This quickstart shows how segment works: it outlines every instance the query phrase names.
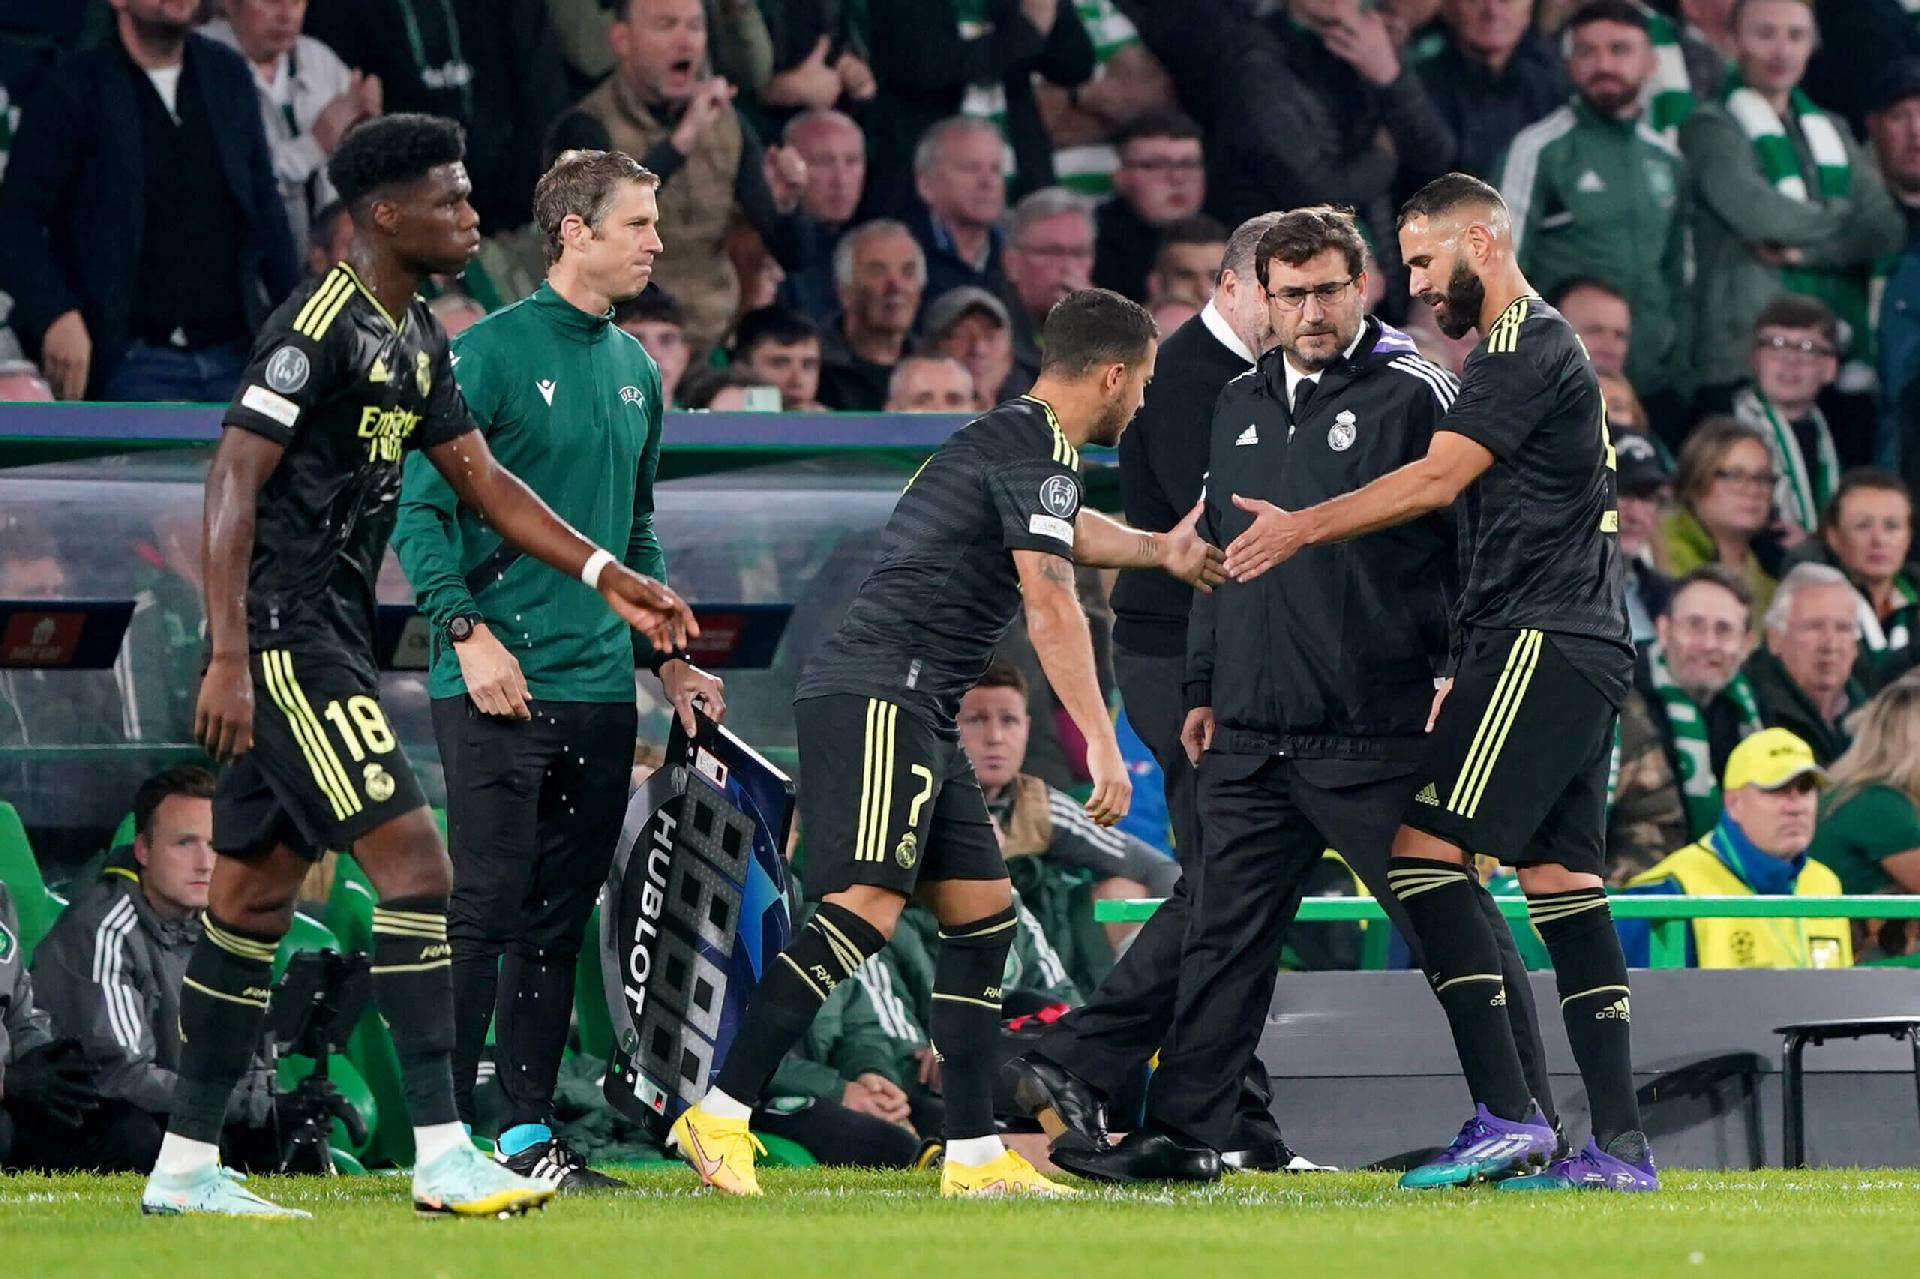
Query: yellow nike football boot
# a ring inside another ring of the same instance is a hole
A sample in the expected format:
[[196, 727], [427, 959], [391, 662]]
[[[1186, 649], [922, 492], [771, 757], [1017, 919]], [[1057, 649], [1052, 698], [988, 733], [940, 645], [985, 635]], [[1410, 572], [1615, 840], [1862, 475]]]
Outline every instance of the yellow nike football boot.
[[942, 1197], [983, 1197], [1024, 1195], [1059, 1198], [1079, 1196], [1080, 1191], [1046, 1178], [1018, 1153], [1008, 1150], [985, 1165], [967, 1166], [948, 1161], [943, 1166], [941, 1189]]
[[668, 1143], [698, 1174], [703, 1184], [737, 1196], [759, 1196], [762, 1192], [758, 1184], [754, 1163], [756, 1153], [765, 1154], [765, 1148], [751, 1132], [747, 1121], [717, 1117], [696, 1105], [684, 1111], [671, 1128]]

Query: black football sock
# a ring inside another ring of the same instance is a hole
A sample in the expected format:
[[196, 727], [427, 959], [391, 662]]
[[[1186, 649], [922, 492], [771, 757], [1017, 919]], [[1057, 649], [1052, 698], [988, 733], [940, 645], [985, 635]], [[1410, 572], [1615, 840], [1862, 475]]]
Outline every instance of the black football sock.
[[839, 982], [849, 979], [861, 963], [884, 947], [887, 939], [856, 913], [833, 903], [822, 903], [789, 945], [770, 965], [751, 996], [745, 1019], [731, 1044], [714, 1084], [730, 1097], [750, 1107], [757, 1102], [782, 1060], [806, 1030]]
[[1603, 888], [1532, 896], [1529, 907], [1530, 918], [1545, 943], [1554, 965], [1562, 1012], [1572, 1051], [1589, 1097], [1595, 1142], [1604, 1148], [1619, 1135], [1640, 1130], [1641, 1122], [1633, 1079], [1630, 1037], [1630, 997], [1625, 960]]
[[1487, 917], [1476, 898], [1486, 890], [1459, 864], [1429, 859], [1397, 857], [1391, 860], [1388, 881], [1416, 930], [1427, 961], [1427, 975], [1446, 1014], [1470, 1093], [1494, 1115], [1514, 1122], [1526, 1118], [1533, 1106], [1510, 1023], [1499, 949]]
[[949, 1142], [996, 1134], [993, 1108], [993, 1076], [1000, 1059], [999, 1040], [1004, 972], [1018, 921], [1012, 906], [992, 915], [939, 932], [940, 944], [936, 960], [929, 1030], [942, 1067], [942, 1087], [945, 1104], [944, 1134]]
[[271, 968], [279, 939], [241, 931], [221, 922], [209, 910], [203, 919], [203, 932], [190, 957], [180, 998], [181, 1053], [168, 1131], [190, 1140], [218, 1144], [232, 1092], [248, 1069], [260, 1041], [271, 985]]
[[1475, 894], [1499, 949], [1507, 999], [1508, 1018], [1529, 1090], [1549, 1125], [1558, 1126], [1558, 1114], [1553, 1099], [1544, 1046], [1540, 1032], [1537, 1012], [1526, 967], [1518, 952], [1511, 924], [1503, 916], [1493, 896], [1483, 890]]
[[459, 1122], [453, 1089], [452, 1060], [454, 1025], [450, 946], [446, 929], [447, 897], [419, 896], [383, 900], [374, 909], [372, 971], [376, 1002], [390, 1030], [402, 1076], [403, 1092], [414, 1128]]

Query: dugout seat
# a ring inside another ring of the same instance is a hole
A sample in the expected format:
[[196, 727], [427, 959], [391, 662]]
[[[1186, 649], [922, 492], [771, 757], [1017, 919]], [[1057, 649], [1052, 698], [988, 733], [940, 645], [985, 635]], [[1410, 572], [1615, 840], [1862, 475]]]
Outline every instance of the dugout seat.
[[0, 800], [0, 882], [7, 886], [18, 918], [23, 965], [30, 964], [34, 950], [67, 903], [64, 899], [47, 888], [23, 824], [16, 809], [9, 803]]

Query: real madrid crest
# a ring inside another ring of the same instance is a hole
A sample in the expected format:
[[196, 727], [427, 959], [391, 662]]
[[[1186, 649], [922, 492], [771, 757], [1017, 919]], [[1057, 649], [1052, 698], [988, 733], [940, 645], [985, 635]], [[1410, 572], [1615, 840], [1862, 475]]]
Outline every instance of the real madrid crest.
[[917, 857], [917, 838], [915, 833], [910, 830], [903, 834], [895, 849], [896, 860], [902, 869], [911, 869]]
[[427, 352], [421, 351], [416, 353], [416, 380], [419, 393], [424, 397], [429, 395], [432, 381], [431, 360]]
[[1351, 447], [1357, 438], [1356, 418], [1352, 411], [1343, 409], [1336, 416], [1335, 421], [1328, 434], [1328, 445], [1335, 451], [1344, 451]]
[[368, 798], [377, 804], [391, 799], [396, 789], [395, 779], [384, 767], [376, 763], [368, 763], [363, 773], [363, 786]]

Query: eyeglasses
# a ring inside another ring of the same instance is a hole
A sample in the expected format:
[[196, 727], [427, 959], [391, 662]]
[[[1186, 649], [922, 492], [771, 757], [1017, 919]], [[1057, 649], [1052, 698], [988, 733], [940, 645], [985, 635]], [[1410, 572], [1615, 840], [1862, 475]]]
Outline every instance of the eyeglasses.
[[1286, 310], [1295, 311], [1302, 309], [1309, 298], [1316, 298], [1324, 305], [1330, 305], [1355, 283], [1358, 277], [1351, 277], [1345, 280], [1325, 283], [1307, 288], [1290, 288], [1267, 291], [1266, 297]]
[[1775, 335], [1755, 339], [1754, 348], [1759, 351], [1796, 355], [1805, 358], [1834, 358], [1837, 354], [1836, 349], [1822, 342], [1808, 338], [1793, 339]]
[[1720, 468], [1712, 473], [1715, 480], [1722, 481], [1739, 486], [1771, 489], [1780, 480], [1776, 471], [1753, 471], [1740, 468]]
[[1198, 157], [1185, 159], [1163, 158], [1158, 159], [1122, 160], [1123, 167], [1149, 174], [1181, 175], [1198, 173], [1204, 170], [1204, 160]]

